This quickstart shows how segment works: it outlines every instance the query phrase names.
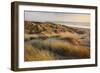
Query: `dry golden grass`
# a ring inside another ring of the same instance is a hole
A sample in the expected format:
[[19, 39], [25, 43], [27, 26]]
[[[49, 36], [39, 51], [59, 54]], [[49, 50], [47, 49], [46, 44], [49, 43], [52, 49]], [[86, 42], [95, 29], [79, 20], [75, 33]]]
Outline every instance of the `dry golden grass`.
[[44, 50], [39, 50], [39, 49], [34, 47], [30, 44], [26, 43], [28, 44], [25, 44], [25, 48], [24, 55], [25, 53], [24, 58], [24, 60], [27, 61], [36, 61], [47, 60], [51, 60], [55, 59], [53, 55], [53, 54], [48, 51]]
[[[81, 43], [80, 39], [76, 36], [72, 36], [72, 35], [67, 36], [59, 35], [61, 36], [57, 35], [50, 38], [58, 38], [58, 40], [56, 41], [48, 41], [47, 39], [40, 41], [37, 43], [36, 42], [34, 46], [34, 43], [32, 47], [32, 44], [26, 43], [25, 44], [25, 56], [24, 54], [25, 61], [34, 61], [49, 60], [54, 60], [59, 59], [59, 57], [57, 58], [55, 57], [55, 53], [58, 54], [58, 56], [61, 56], [61, 53], [60, 54], [58, 53], [61, 52], [62, 52], [62, 55], [63, 53], [66, 59], [69, 57], [70, 60], [70, 56], [72, 60], [74, 58], [78, 59], [85, 58], [90, 58], [90, 48], [88, 48], [85, 46], [80, 45]], [[37, 37], [36, 35], [35, 37]]]
[[89, 58], [90, 56], [90, 48], [88, 48], [85, 46], [81, 46], [80, 43], [81, 45], [80, 39], [76, 38], [73, 36], [74, 37], [70, 36], [72, 37], [65, 37], [60, 39], [62, 40], [63, 38], [64, 41], [68, 41], [67, 42], [59, 41], [49, 42], [45, 40], [45, 41], [42, 43], [46, 45], [46, 47], [51, 47], [52, 50], [60, 51], [64, 50], [62, 51], [66, 51], [64, 53], [67, 55], [65, 56], [69, 55], [67, 56], [72, 56], [78, 58]]
[[52, 49], [57, 50], [64, 50], [66, 55], [67, 57], [67, 55], [76, 57], [77, 58], [89, 58], [90, 56], [90, 49], [82, 46], [70, 44], [71, 43], [64, 43], [60, 42], [56, 42], [51, 44]]

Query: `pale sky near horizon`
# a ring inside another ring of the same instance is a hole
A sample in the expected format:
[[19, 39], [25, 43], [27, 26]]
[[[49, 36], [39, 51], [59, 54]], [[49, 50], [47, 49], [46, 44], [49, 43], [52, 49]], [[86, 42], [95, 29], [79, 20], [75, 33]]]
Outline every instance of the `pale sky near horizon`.
[[50, 22], [54, 21], [65, 22], [79, 22], [86, 23], [90, 23], [90, 14], [82, 14], [76, 13], [78, 14], [74, 13], [62, 13], [48, 12], [39, 12], [29, 11], [25, 11], [24, 15], [25, 13], [25, 17], [24, 17], [26, 21], [37, 21], [44, 22], [49, 21]]

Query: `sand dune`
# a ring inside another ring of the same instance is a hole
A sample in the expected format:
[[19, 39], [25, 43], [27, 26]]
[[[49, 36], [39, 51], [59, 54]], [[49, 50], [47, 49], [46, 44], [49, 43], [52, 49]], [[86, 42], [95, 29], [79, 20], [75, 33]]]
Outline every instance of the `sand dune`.
[[72, 59], [83, 59], [90, 58], [90, 30], [86, 28], [81, 28], [71, 27], [59, 24], [55, 24], [51, 22], [37, 22], [25, 21], [25, 28], [24, 32], [25, 31], [24, 35], [25, 47], [24, 55], [25, 61], [33, 61], [50, 60], [55, 60]]

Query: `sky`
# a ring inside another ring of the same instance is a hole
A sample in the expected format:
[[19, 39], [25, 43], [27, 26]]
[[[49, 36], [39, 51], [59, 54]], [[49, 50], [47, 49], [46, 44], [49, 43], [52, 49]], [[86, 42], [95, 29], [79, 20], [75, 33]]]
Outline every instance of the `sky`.
[[39, 12], [29, 11], [25, 11], [25, 20], [32, 21], [41, 21], [45, 22], [46, 21], [55, 21], [68, 22], [88, 22], [89, 24], [90, 19], [90, 15], [88, 14], [80, 14], [76, 13], [78, 14], [72, 13], [62, 13], [48, 12]]
[[[90, 14], [82, 13], [63, 13], [59, 12], [61, 13], [57, 12], [44, 12], [30, 11], [25, 11], [24, 13], [24, 17], [25, 21], [33, 21], [46, 22], [65, 22], [69, 23], [67, 22], [71, 23], [69, 22], [74, 23], [79, 23], [79, 24], [82, 23], [81, 25], [89, 26], [90, 24], [89, 25], [90, 21]], [[78, 24], [77, 24], [77, 25], [78, 25]]]

